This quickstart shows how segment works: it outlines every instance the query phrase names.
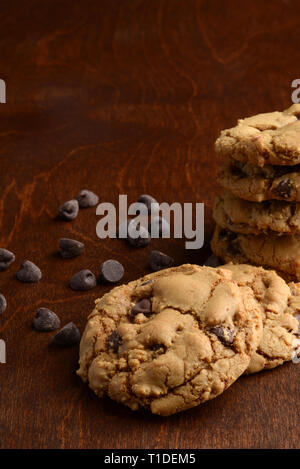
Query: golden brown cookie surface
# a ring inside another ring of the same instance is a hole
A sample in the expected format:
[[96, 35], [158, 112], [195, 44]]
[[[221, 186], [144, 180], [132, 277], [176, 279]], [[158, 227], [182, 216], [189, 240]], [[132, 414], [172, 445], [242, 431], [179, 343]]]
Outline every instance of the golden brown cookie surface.
[[183, 265], [155, 273], [116, 288], [96, 301], [95, 309], [91, 314], [81, 341], [79, 374], [99, 396], [108, 396], [134, 410], [144, 406], [156, 414], [168, 415], [190, 408], [215, 397], [226, 389], [246, 370], [262, 336], [262, 322], [261, 309], [250, 286], [239, 286], [232, 278], [233, 274], [227, 269]]
[[250, 362], [246, 373], [252, 373], [260, 371], [264, 369], [270, 369], [280, 365], [287, 361], [292, 360], [295, 350], [295, 341], [298, 336], [299, 323], [298, 317], [300, 310], [300, 284], [288, 284], [273, 271], [261, 268], [243, 264], [240, 265], [228, 264], [223, 267], [230, 269], [233, 274], [233, 279], [237, 281], [240, 286], [250, 286], [262, 307], [263, 321], [263, 335], [260, 343]]
[[229, 158], [226, 162], [220, 169], [218, 176], [218, 181], [225, 189], [229, 190], [236, 196], [248, 201], [261, 202], [267, 200], [278, 200], [296, 202], [300, 202], [300, 165], [290, 166], [277, 166], [267, 165], [260, 167], [247, 162], [240, 162]]
[[213, 214], [214, 219], [221, 228], [227, 228], [236, 233], [253, 234], [267, 233], [274, 234], [300, 234], [300, 203], [292, 203], [281, 201], [250, 202], [236, 197], [232, 194], [228, 192], [216, 197], [214, 205]]
[[217, 225], [214, 232], [211, 242], [212, 252], [226, 263], [231, 261], [236, 264], [251, 264], [268, 268], [274, 269], [278, 272], [286, 274], [284, 278], [300, 280], [300, 234], [277, 236], [279, 235], [263, 234], [256, 235], [236, 233], [227, 229], [223, 229]]
[[300, 122], [298, 118], [300, 115], [300, 104], [294, 104], [289, 108], [282, 112], [273, 112], [260, 114], [243, 119], [239, 119], [236, 126], [222, 131], [220, 136], [217, 140], [215, 146], [217, 154], [227, 157], [231, 157], [239, 161], [246, 161], [261, 166], [268, 164], [281, 165], [294, 165], [300, 163]]

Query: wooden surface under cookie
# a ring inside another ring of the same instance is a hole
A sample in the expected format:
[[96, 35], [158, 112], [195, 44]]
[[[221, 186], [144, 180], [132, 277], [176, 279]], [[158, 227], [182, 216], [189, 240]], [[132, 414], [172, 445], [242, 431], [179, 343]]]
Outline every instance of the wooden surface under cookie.
[[[88, 268], [97, 273], [101, 262], [112, 257], [123, 263], [125, 270], [124, 283], [146, 274], [150, 249], [159, 249], [174, 257], [177, 264], [188, 262], [201, 264], [210, 254], [208, 243], [213, 227], [211, 212], [214, 195], [220, 191], [215, 181], [219, 162], [214, 153], [214, 142], [221, 129], [233, 126], [238, 118], [261, 112], [287, 108], [291, 103], [291, 82], [299, 76], [299, 24], [300, 4], [296, 1], [250, 2], [242, 9], [236, 1], [151, 0], [51, 1], [1, 1], [0, 78], [7, 82], [7, 104], [0, 104], [0, 178], [0, 245], [16, 253], [16, 262], [5, 272], [0, 273], [0, 291], [7, 297], [8, 309], [0, 318], [0, 337], [7, 345], [7, 364], [0, 364], [0, 447], [8, 448], [295, 448], [300, 446], [299, 423], [299, 367], [290, 363], [275, 370], [241, 378], [219, 398], [168, 419], [132, 411], [109, 400], [98, 399], [76, 375], [78, 348], [60, 350], [48, 348], [53, 334], [32, 331], [32, 320], [38, 306], [50, 307], [59, 315], [63, 324], [73, 320], [82, 332], [95, 299], [110, 289], [103, 286], [82, 294], [68, 289], [68, 281], [79, 269]], [[145, 249], [132, 249], [122, 240], [98, 240], [95, 229], [98, 219], [94, 209], [81, 210], [77, 219], [69, 223], [56, 220], [57, 208], [85, 188], [94, 190], [102, 201], [117, 203], [119, 194], [127, 194], [131, 203], [142, 193], [151, 193], [159, 202], [205, 202], [205, 247], [199, 251], [185, 250], [183, 240], [155, 240]], [[30, 259], [42, 269], [43, 279], [38, 285], [20, 284], [14, 276], [22, 259]], [[85, 254], [71, 260], [61, 260], [56, 253], [59, 237], [69, 237], [85, 242]]]

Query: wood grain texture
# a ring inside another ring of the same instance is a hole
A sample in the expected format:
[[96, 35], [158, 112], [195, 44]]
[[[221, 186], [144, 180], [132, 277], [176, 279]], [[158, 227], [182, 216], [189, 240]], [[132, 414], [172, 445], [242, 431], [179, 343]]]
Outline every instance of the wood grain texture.
[[[232, 0], [203, 1], [183, 0], [45, 0], [11, 1], [0, 2], [0, 78], [7, 80], [7, 104], [0, 104], [0, 245], [16, 253], [16, 261], [9, 270], [0, 274], [0, 290], [8, 299], [8, 310], [0, 317], [0, 337], [7, 343], [7, 364], [0, 366], [0, 447], [8, 448], [295, 448], [300, 446], [299, 423], [299, 369], [291, 363], [273, 371], [242, 378], [220, 397], [195, 409], [167, 418], [132, 412], [110, 401], [97, 399], [75, 375], [78, 349], [52, 350], [48, 345], [53, 334], [38, 334], [31, 329], [32, 319], [38, 306], [51, 307], [61, 318], [63, 323], [73, 320], [82, 331], [94, 300], [109, 289], [103, 286], [86, 293], [72, 292], [67, 285], [72, 275], [83, 267], [98, 272], [100, 262], [115, 257], [125, 265], [125, 282], [147, 273], [150, 248], [158, 248], [175, 257], [177, 263], [189, 262], [202, 263], [209, 253], [207, 245], [199, 251], [185, 251], [182, 240], [155, 240], [146, 249], [134, 250], [120, 240], [98, 240], [95, 231], [97, 218], [93, 209], [82, 211], [73, 223], [55, 221], [58, 206], [84, 188], [94, 190], [103, 201], [117, 202], [119, 194], [127, 194], [132, 203], [140, 193], [151, 193], [160, 201], [205, 202], [206, 242], [212, 230], [211, 209], [214, 196], [219, 190], [215, 177], [219, 162], [214, 154], [213, 143], [220, 130], [233, 124], [238, 117], [290, 106], [291, 81], [299, 76], [299, 27], [300, 1], [285, 0], [239, 2]], [[39, 285], [22, 285], [14, 278], [17, 267], [24, 258], [37, 262], [44, 273]], [[85, 254], [73, 260], [62, 261], [56, 254], [58, 239], [64, 236], [79, 239], [86, 244]]]

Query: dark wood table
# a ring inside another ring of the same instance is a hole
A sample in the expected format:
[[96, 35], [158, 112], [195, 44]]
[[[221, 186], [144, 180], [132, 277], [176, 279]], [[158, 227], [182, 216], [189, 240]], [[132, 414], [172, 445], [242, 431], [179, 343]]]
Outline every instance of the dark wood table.
[[[54, 333], [40, 334], [32, 330], [32, 320], [38, 306], [51, 307], [60, 317], [63, 324], [73, 320], [82, 332], [94, 300], [110, 288], [102, 286], [84, 294], [68, 289], [68, 280], [82, 267], [97, 272], [101, 262], [109, 258], [119, 259], [125, 267], [125, 283], [147, 273], [150, 249], [157, 248], [173, 256], [178, 264], [186, 262], [201, 263], [209, 256], [208, 244], [212, 229], [211, 207], [217, 191], [216, 174], [219, 162], [214, 153], [214, 141], [221, 129], [232, 125], [239, 117], [288, 107], [291, 103], [291, 81], [299, 77], [300, 50], [299, 45], [300, 1], [261, 1], [119, 0], [83, 1], [39, 0], [21, 1], [11, 0], [0, 3], [0, 77], [7, 85], [7, 104], [0, 104], [0, 171], [1, 183], [0, 206], [0, 245], [16, 253], [16, 261], [7, 271], [0, 274], [0, 290], [8, 299], [8, 310], [0, 317], [0, 336], [7, 345], [7, 364], [0, 364], [0, 444], [3, 448], [299, 448], [299, 369], [291, 363], [272, 371], [242, 378], [220, 397], [197, 408], [168, 418], [133, 412], [111, 401], [98, 399], [76, 376], [78, 348], [59, 350], [48, 347]], [[102, 201], [117, 203], [119, 194], [127, 194], [131, 203], [142, 193], [150, 193], [160, 201], [205, 202], [205, 246], [199, 251], [185, 249], [183, 240], [154, 240], [147, 248], [134, 250], [121, 240], [99, 240], [96, 235], [97, 216], [94, 209], [82, 210], [75, 222], [67, 223], [55, 219], [59, 205], [84, 188], [94, 190]], [[39, 285], [20, 284], [14, 276], [22, 259], [30, 259], [42, 268], [43, 278]], [[57, 256], [57, 240], [63, 236], [82, 240], [86, 246], [84, 255], [64, 262]]]

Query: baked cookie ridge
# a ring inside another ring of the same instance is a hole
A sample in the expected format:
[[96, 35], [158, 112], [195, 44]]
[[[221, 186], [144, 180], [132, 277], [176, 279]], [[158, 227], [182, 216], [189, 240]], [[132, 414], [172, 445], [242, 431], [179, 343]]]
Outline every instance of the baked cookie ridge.
[[229, 190], [236, 196], [249, 201], [260, 202], [268, 200], [278, 200], [296, 202], [300, 202], [300, 165], [290, 166], [278, 166], [266, 165], [261, 168], [255, 165], [245, 162], [240, 162], [229, 158], [221, 167], [218, 174], [218, 181], [225, 189]]
[[275, 200], [262, 202], [250, 202], [236, 197], [228, 191], [215, 199], [213, 211], [213, 217], [217, 224], [222, 228], [229, 229], [235, 233], [253, 234], [268, 233], [276, 235], [289, 234], [300, 234], [300, 203], [293, 203]]
[[280, 275], [284, 274], [285, 278], [291, 280], [300, 279], [300, 234], [277, 236], [279, 235], [263, 234], [256, 235], [236, 233], [228, 229], [224, 229], [216, 225], [211, 242], [211, 247], [214, 254], [226, 263], [231, 261], [236, 264], [250, 264], [276, 270]]

